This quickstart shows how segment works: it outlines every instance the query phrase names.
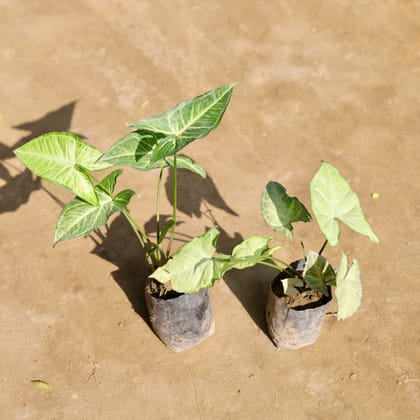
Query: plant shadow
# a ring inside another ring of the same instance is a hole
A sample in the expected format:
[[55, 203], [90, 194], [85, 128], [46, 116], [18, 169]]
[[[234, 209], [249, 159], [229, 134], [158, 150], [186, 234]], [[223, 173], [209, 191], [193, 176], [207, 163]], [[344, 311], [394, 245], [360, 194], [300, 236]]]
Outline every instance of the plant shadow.
[[111, 273], [113, 278], [126, 295], [136, 313], [140, 315], [147, 324], [148, 322], [147, 311], [145, 303], [144, 294], [146, 279], [149, 273], [145, 260], [145, 254], [131, 228], [124, 216], [120, 213], [105, 229], [105, 233], [96, 232], [99, 237], [95, 248], [90, 252], [110, 262], [119, 268]]
[[268, 297], [269, 288], [272, 280], [277, 273], [276, 270], [262, 266], [255, 267], [242, 270], [233, 270], [225, 274], [224, 279], [226, 284], [258, 327], [269, 337], [265, 316], [265, 310]]
[[[234, 216], [239, 216], [232, 208], [228, 206], [218, 191], [214, 182], [208, 174], [205, 179], [198, 175], [192, 173], [186, 170], [177, 170], [177, 209], [186, 215], [199, 217], [203, 214], [201, 209], [203, 204], [220, 209]], [[166, 195], [172, 206], [174, 202], [173, 191], [173, 169], [169, 167], [168, 175], [165, 184]]]
[[[36, 120], [20, 124], [12, 127], [19, 130], [29, 131], [29, 134], [22, 137], [14, 144], [10, 146], [0, 142], [0, 180], [3, 184], [0, 188], [0, 213], [16, 211], [22, 205], [28, 202], [31, 193], [39, 189], [43, 189], [56, 201], [58, 200], [47, 190], [43, 186], [40, 178], [33, 175], [31, 171], [27, 169], [19, 171], [9, 160], [15, 157], [13, 150], [23, 145], [33, 138], [50, 131], [67, 131], [70, 127], [75, 107], [77, 102], [73, 101], [55, 110], [48, 113]], [[18, 175], [11, 174], [18, 171]]]
[[[178, 192], [177, 209], [190, 216], [194, 215], [198, 217], [205, 216], [215, 225], [219, 226], [220, 234], [217, 248], [219, 252], [230, 254], [235, 246], [243, 241], [243, 237], [237, 231], [231, 237], [226, 230], [218, 224], [208, 205], [221, 209], [234, 216], [239, 216], [223, 199], [217, 189], [211, 177], [207, 175], [206, 179], [184, 170], [178, 170], [178, 177], [179, 185]], [[224, 281], [258, 327], [269, 337], [268, 331], [265, 319], [265, 309], [270, 285], [277, 272], [269, 267], [258, 266], [242, 270], [232, 270], [225, 274]], [[172, 184], [173, 180], [173, 169], [170, 169], [165, 187], [168, 200], [173, 204]]]

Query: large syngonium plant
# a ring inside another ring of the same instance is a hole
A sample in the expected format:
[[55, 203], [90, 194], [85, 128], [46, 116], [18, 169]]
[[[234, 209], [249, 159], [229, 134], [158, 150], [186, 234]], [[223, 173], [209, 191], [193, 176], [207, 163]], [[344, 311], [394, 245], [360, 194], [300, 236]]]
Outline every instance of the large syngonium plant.
[[[107, 152], [103, 153], [74, 134], [66, 132], [54, 132], [41, 135], [15, 150], [17, 157], [36, 175], [71, 191], [77, 196], [63, 207], [58, 219], [55, 231], [55, 243], [68, 239], [85, 236], [105, 224], [114, 213], [121, 212], [127, 219], [145, 252], [152, 278], [164, 284], [166, 290], [172, 289], [182, 293], [192, 293], [211, 286], [228, 270], [233, 268], [242, 269], [268, 259], [277, 248], [269, 248], [270, 237], [255, 236], [244, 241], [233, 250], [232, 255], [218, 254], [215, 249], [219, 231], [217, 227], [213, 227], [201, 236], [193, 239], [172, 255], [171, 250], [175, 236], [177, 223], [177, 169], [182, 168], [206, 178], [204, 167], [179, 153], [192, 141], [203, 138], [218, 126], [228, 106], [235, 84], [229, 84], [210, 91], [179, 104], [161, 115], [149, 117], [127, 124], [135, 129], [115, 142]], [[128, 189], [115, 193], [117, 180], [123, 171], [118, 166], [126, 166], [143, 171], [156, 169], [160, 171], [157, 182], [156, 237], [151, 238], [132, 216], [127, 207], [134, 194], [134, 190]], [[162, 226], [160, 218], [160, 194], [163, 171], [169, 167], [173, 168], [173, 217]], [[113, 170], [100, 180], [95, 177], [94, 171]]]

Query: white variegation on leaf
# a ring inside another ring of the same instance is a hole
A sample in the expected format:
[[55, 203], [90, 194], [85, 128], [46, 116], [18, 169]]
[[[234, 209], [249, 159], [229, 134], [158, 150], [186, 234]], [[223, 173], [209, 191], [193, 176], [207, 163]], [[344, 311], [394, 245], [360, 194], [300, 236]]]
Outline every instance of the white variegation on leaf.
[[194, 293], [203, 288], [208, 288], [214, 285], [215, 282], [222, 278], [227, 271], [233, 269], [243, 269], [254, 266], [260, 262], [268, 259], [279, 247], [269, 248], [270, 237], [255, 236], [250, 237], [235, 247], [231, 255], [216, 253], [216, 241], [219, 235], [218, 227], [214, 227], [205, 234], [192, 240], [177, 251], [172, 257], [164, 266], [160, 267], [153, 273], [149, 277], [157, 280], [162, 283], [171, 282], [172, 288], [176, 291], [182, 293]]
[[52, 132], [35, 138], [14, 151], [17, 157], [33, 172], [40, 177], [63, 187], [71, 191], [91, 204], [98, 205], [98, 200], [93, 183], [87, 171], [96, 171], [105, 169], [113, 165], [106, 162], [97, 162], [102, 155], [100, 151], [86, 143], [74, 134], [65, 132]]
[[[170, 156], [154, 161], [152, 156], [162, 135], [142, 130], [138, 130], [130, 133], [119, 140], [101, 157], [100, 162], [104, 162], [115, 165], [127, 166], [144, 171], [174, 166], [174, 156]], [[203, 167], [186, 156], [177, 155], [177, 167], [188, 170], [205, 178], [206, 173]]]
[[251, 236], [236, 246], [233, 250], [231, 256], [221, 255], [223, 256], [217, 255], [219, 261], [218, 270], [218, 277], [221, 278], [228, 270], [235, 269], [240, 270], [254, 266], [260, 262], [267, 260], [280, 248], [279, 246], [270, 248], [269, 244], [272, 239], [271, 237], [259, 236]]
[[88, 235], [89, 233], [105, 224], [111, 215], [118, 211], [125, 209], [134, 193], [132, 190], [123, 190], [113, 197], [112, 195], [115, 185], [116, 178], [121, 174], [122, 170], [116, 170], [106, 177], [94, 188], [99, 201], [98, 205], [93, 205], [77, 197], [64, 206], [57, 222], [55, 233], [55, 243], [65, 240]]
[[205, 136], [212, 130], [216, 128], [219, 124], [229, 103], [235, 83], [217, 88], [194, 98], [183, 102], [163, 114], [145, 118], [136, 122], [131, 122], [127, 125], [142, 130], [149, 131], [163, 135], [163, 138], [159, 139], [159, 148], [153, 152], [152, 162], [158, 160], [178, 152], [192, 141]]
[[219, 235], [219, 231], [217, 227], [213, 227], [204, 234], [191, 240], [191, 241], [179, 249], [166, 264], [160, 267], [148, 276], [162, 283], [166, 283], [170, 281], [174, 290], [180, 293], [194, 293], [203, 288], [208, 288], [212, 286], [214, 282], [213, 269], [214, 271], [213, 259], [216, 248], [216, 242]]
[[338, 320], [343, 320], [353, 315], [359, 307], [361, 303], [362, 293], [362, 289], [360, 277], [360, 269], [357, 260], [353, 260], [352, 266], [348, 270], [348, 261], [347, 256], [343, 253], [340, 265], [337, 273], [335, 294], [336, 294], [338, 308], [337, 315]]
[[337, 246], [340, 232], [339, 220], [346, 224], [352, 229], [357, 232], [368, 237], [374, 242], [378, 242], [378, 239], [367, 222], [362, 211], [358, 197], [351, 189], [347, 181], [343, 178], [335, 167], [325, 162], [324, 161], [312, 180], [310, 186], [312, 208], [319, 227], [331, 246]]

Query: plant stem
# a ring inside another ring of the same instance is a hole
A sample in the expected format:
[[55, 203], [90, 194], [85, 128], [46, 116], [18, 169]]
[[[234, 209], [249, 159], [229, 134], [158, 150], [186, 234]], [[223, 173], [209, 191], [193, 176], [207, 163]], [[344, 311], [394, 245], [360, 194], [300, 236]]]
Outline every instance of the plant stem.
[[[291, 266], [292, 265], [288, 264], [285, 262], [274, 257], [271, 257], [272, 260], [279, 263], [284, 265], [287, 269], [287, 271], [289, 271], [299, 278], [303, 279], [302, 274]], [[275, 265], [274, 266], [273, 268], [275, 268], [280, 271], [282, 271], [281, 268]]]
[[328, 240], [326, 239], [323, 244], [319, 252], [317, 253], [320, 255], [321, 255], [325, 248], [328, 243]]
[[163, 168], [161, 168], [160, 171], [157, 188], [156, 205], [156, 222], [157, 242], [159, 246], [160, 244], [159, 238], [160, 236], [160, 193], [162, 178], [163, 172]]
[[164, 238], [160, 238], [160, 194], [163, 172], [163, 168], [161, 168], [160, 171], [159, 175], [157, 188], [156, 203], [156, 240], [157, 248], [155, 253], [155, 257], [159, 266], [162, 262], [161, 259], [161, 243]]
[[274, 264], [264, 261], [259, 261], [258, 263], [265, 266], [275, 269], [279, 271], [284, 271], [281, 268]]
[[171, 230], [171, 234], [168, 245], [166, 254], [166, 258], [169, 259], [173, 242], [175, 234], [176, 225], [177, 209], [177, 155], [175, 152], [174, 156], [173, 169], [173, 218], [172, 216], [173, 221], [173, 225]]
[[146, 261], [152, 273], [155, 269], [153, 262], [149, 255], [147, 255], [147, 249], [145, 245], [145, 241], [146, 242], [150, 245], [150, 241], [147, 236], [147, 235], [132, 217], [128, 210], [129, 209], [123, 209], [122, 212], [124, 216], [125, 216], [137, 237], [146, 255]]

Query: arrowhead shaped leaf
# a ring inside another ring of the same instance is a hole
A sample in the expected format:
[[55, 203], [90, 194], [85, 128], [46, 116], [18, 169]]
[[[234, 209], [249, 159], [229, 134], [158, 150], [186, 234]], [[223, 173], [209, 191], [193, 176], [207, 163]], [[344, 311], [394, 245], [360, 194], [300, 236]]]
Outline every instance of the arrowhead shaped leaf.
[[[205, 136], [212, 130], [218, 126], [229, 103], [235, 83], [223, 86], [181, 103], [163, 114], [146, 118], [136, 122], [130, 122], [128, 126], [163, 134], [167, 138], [159, 140], [162, 143], [171, 143], [169, 148], [165, 149], [161, 144], [161, 152], [158, 158], [168, 156], [179, 151], [189, 143], [194, 140]], [[176, 145], [172, 144], [176, 138]]]
[[[188, 157], [182, 155], [178, 155], [176, 159], [177, 161], [177, 168], [180, 169], [184, 169], [189, 171], [200, 176], [205, 179], [207, 175], [205, 170], [199, 163], [195, 162]], [[165, 158], [165, 162], [168, 166], [173, 167], [174, 165], [174, 157], [172, 156], [167, 156], [169, 157]]]
[[117, 141], [101, 158], [98, 162], [106, 162], [114, 165], [129, 166], [141, 170], [146, 170], [160, 168], [160, 167], [156, 161], [152, 166], [151, 161], [151, 156], [153, 149], [157, 147], [158, 140], [162, 135], [142, 130], [138, 130], [129, 133]]
[[208, 288], [212, 286], [214, 282], [213, 275], [213, 256], [216, 249], [215, 245], [220, 232], [215, 226], [203, 235], [195, 238], [179, 249], [165, 265], [157, 269], [157, 270], [149, 276], [163, 283], [170, 281], [174, 290], [180, 293], [194, 293], [203, 288]]
[[[99, 162], [105, 162], [109, 164], [127, 166], [143, 171], [171, 166], [173, 167], [174, 156], [168, 156], [164, 159], [153, 161], [152, 156], [157, 147], [158, 141], [161, 135], [143, 130], [138, 130], [128, 134], [116, 142], [101, 158]], [[177, 156], [177, 167], [188, 170], [205, 178], [206, 173], [203, 167], [186, 156]]]
[[[104, 181], [109, 182], [105, 178], [95, 189], [99, 201], [99, 205], [93, 205], [77, 197], [66, 205], [62, 210], [57, 222], [55, 233], [55, 243], [69, 239], [88, 235], [89, 233], [105, 224], [111, 215], [118, 211], [122, 210], [127, 206], [129, 201], [134, 194], [133, 190], [124, 190], [120, 192], [114, 197], [103, 190], [100, 186]], [[117, 177], [120, 171], [115, 171], [107, 177]]]
[[116, 206], [116, 211], [120, 211], [124, 210], [127, 206], [132, 197], [135, 193], [134, 191], [130, 189], [126, 189], [121, 191], [113, 197], [113, 203], [115, 208]]
[[352, 316], [360, 306], [362, 295], [362, 288], [360, 278], [360, 269], [357, 261], [353, 259], [353, 263], [349, 270], [347, 268], [348, 262], [346, 255], [342, 254], [341, 264], [337, 272], [336, 285], [336, 289], [335, 293], [337, 298], [338, 310], [337, 315], [338, 321]]
[[42, 178], [68, 189], [91, 204], [98, 204], [98, 199], [95, 192], [93, 184], [87, 172], [90, 170], [94, 171], [104, 169], [111, 166], [109, 163], [96, 163], [102, 154], [99, 150], [81, 140], [79, 137], [71, 133], [61, 132], [52, 132], [38, 137], [18, 148], [14, 151], [17, 157], [33, 172]]
[[311, 220], [311, 216], [302, 203], [295, 197], [290, 197], [286, 192], [286, 188], [274, 181], [270, 181], [266, 186], [261, 201], [261, 212], [264, 220], [273, 230], [281, 233], [291, 239], [293, 235], [293, 228], [292, 223], [300, 221], [307, 222]]
[[328, 287], [335, 284], [336, 275], [332, 267], [323, 256], [320, 255], [313, 251], [311, 251], [307, 254], [303, 276], [304, 280], [307, 285], [312, 289], [318, 291], [323, 294], [327, 296], [329, 295]]
[[121, 169], [117, 169], [106, 176], [98, 185], [103, 190], [110, 195], [112, 195], [114, 191], [116, 182], [118, 176], [122, 174], [123, 171]]
[[339, 219], [346, 224], [352, 229], [360, 234], [368, 236], [374, 242], [379, 242], [378, 239], [367, 222], [362, 211], [358, 197], [351, 189], [349, 185], [336, 168], [329, 164], [324, 162], [312, 180], [310, 187], [312, 208], [320, 229], [325, 236], [331, 246], [337, 246], [340, 233]]
[[234, 248], [230, 257], [222, 254], [218, 254], [216, 259], [219, 265], [217, 271], [220, 279], [228, 270], [235, 269], [239, 269], [239, 270], [255, 266], [257, 264], [262, 261], [269, 259], [272, 254], [277, 251], [280, 247], [269, 248], [269, 243], [273, 238], [262, 236], [252, 236], [242, 242]]

